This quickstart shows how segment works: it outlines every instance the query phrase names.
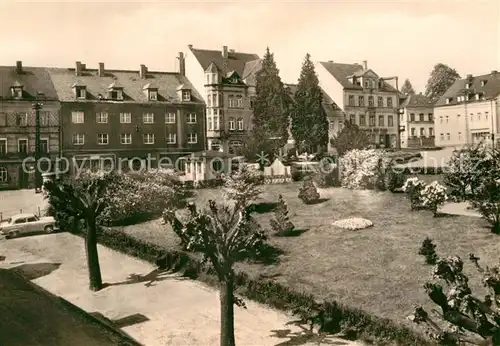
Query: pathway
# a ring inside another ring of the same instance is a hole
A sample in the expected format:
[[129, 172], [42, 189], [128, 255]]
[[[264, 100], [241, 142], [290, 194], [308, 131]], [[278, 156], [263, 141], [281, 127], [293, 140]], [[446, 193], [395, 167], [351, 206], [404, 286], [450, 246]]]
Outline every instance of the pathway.
[[[152, 265], [101, 246], [99, 246], [99, 254], [103, 278], [105, 282], [114, 284], [98, 292], [89, 291], [83, 239], [67, 233], [56, 234], [22, 238], [11, 240], [0, 239], [0, 255], [6, 256], [5, 261], [0, 261], [0, 267], [6, 268], [39, 263], [38, 267], [51, 267], [50, 263], [60, 263], [60, 267], [32, 281], [52, 293], [60, 296], [88, 312], [97, 312], [114, 321], [118, 320], [125, 332], [146, 346], [183, 345], [219, 345], [219, 301], [217, 292], [199, 282], [180, 278], [175, 275], [156, 274]], [[246, 300], [248, 310], [235, 308], [235, 332], [238, 345], [253, 346], [298, 344], [305, 345], [319, 345], [316, 343], [290, 342], [290, 334], [284, 331], [299, 332], [299, 327], [285, 325], [292, 317], [259, 304]], [[325, 344], [352, 346], [362, 346], [361, 343], [331, 338]]]

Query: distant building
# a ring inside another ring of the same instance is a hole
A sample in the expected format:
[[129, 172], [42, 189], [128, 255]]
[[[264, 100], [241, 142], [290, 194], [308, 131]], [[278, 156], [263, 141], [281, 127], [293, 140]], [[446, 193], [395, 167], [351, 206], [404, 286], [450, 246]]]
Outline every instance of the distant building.
[[434, 102], [429, 98], [421, 94], [409, 94], [402, 103], [401, 106], [402, 111], [400, 115], [400, 124], [404, 130], [401, 133], [401, 148], [408, 148], [431, 147], [435, 145], [434, 119], [433, 110]]
[[[357, 125], [362, 129], [369, 132], [372, 144], [379, 145], [383, 147], [397, 147], [399, 130], [398, 121], [399, 98], [400, 94], [397, 89], [397, 77], [380, 78], [372, 69], [368, 69], [366, 60], [363, 65], [355, 64], [336, 63], [332, 61], [316, 63], [316, 71], [321, 87], [334, 103], [338, 105], [343, 112], [346, 119]], [[395, 82], [393, 86], [389, 81]]]
[[225, 46], [220, 50], [199, 49], [189, 45], [189, 50], [185, 58], [185, 67], [186, 75], [193, 84], [194, 88], [200, 91], [206, 104], [206, 129], [208, 149], [218, 151], [233, 153], [242, 145], [252, 126], [252, 99], [255, 94], [255, 87], [256, 83], [255, 74], [261, 67], [261, 61], [258, 55], [254, 54], [237, 52]]
[[496, 143], [500, 143], [499, 139], [500, 135], [500, 105], [498, 98], [500, 91], [500, 75], [497, 71], [493, 71], [489, 74], [478, 76], [468, 75], [464, 78], [456, 81], [435, 104], [434, 115], [435, 115], [436, 143], [437, 146], [453, 146], [460, 147], [466, 144], [476, 143], [484, 141], [488, 144], [492, 144], [492, 138], [496, 138]]
[[[345, 120], [343, 111], [340, 108], [330, 97], [323, 89], [323, 96], [322, 105], [327, 117], [329, 124], [329, 139], [333, 138], [342, 128]], [[286, 84], [285, 86], [293, 97], [297, 89], [297, 84]], [[290, 129], [289, 134], [288, 147], [293, 147], [295, 143], [291, 131], [291, 118], [290, 120]], [[328, 145], [328, 152], [333, 150], [329, 140]]]
[[[60, 105], [48, 71], [44, 68], [34, 67], [24, 67], [21, 61], [17, 61], [16, 66], [0, 66], [0, 189], [10, 189], [34, 187], [35, 180], [34, 169], [36, 118], [33, 104], [38, 101], [44, 104], [40, 114], [40, 149], [43, 157], [51, 159], [40, 161], [40, 167], [44, 170], [48, 170], [60, 153], [59, 134], [59, 117]], [[27, 160], [27, 163], [23, 169], [23, 160]]]
[[183, 66], [180, 72], [151, 72], [142, 64], [138, 70], [117, 70], [105, 69], [104, 63], [99, 63], [98, 69], [89, 69], [82, 63], [77, 61], [74, 68], [49, 68], [50, 75], [61, 104], [61, 147], [62, 155], [75, 160], [80, 167], [93, 167], [102, 163], [103, 159], [125, 169], [139, 164], [150, 156], [153, 169], [158, 162], [165, 164], [170, 163], [187, 154], [205, 149], [205, 124], [203, 99], [187, 78], [183, 74]]

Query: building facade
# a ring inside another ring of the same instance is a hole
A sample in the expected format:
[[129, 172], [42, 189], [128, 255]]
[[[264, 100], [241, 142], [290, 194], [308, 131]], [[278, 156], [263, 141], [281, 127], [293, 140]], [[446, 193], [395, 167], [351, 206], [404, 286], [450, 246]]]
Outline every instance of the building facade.
[[184, 59], [186, 75], [193, 84], [194, 88], [199, 90], [206, 105], [206, 123], [207, 149], [212, 150], [233, 153], [238, 151], [252, 127], [252, 100], [255, 95], [255, 73], [261, 69], [261, 61], [258, 55], [236, 52], [225, 45], [221, 51], [215, 50], [198, 49], [189, 44], [189, 49]]
[[34, 188], [35, 181], [34, 166], [36, 138], [36, 113], [32, 105], [38, 102], [43, 104], [40, 114], [40, 151], [42, 159], [38, 165], [42, 171], [50, 171], [60, 153], [60, 121], [59, 117], [60, 107], [55, 89], [53, 85], [48, 72], [45, 68], [31, 67], [24, 67], [21, 61], [17, 61], [16, 66], [0, 66], [0, 189]]
[[433, 147], [435, 144], [434, 117], [433, 110], [434, 103], [431, 99], [421, 94], [408, 94], [402, 103], [401, 102], [400, 123], [402, 129], [401, 134], [401, 148], [412, 148]]
[[171, 167], [181, 156], [205, 149], [205, 133], [204, 104], [202, 98], [182, 72], [151, 72], [142, 64], [138, 70], [106, 70], [103, 62], [97, 69], [89, 69], [80, 62], [76, 62], [75, 68], [66, 69], [60, 68], [48, 69], [61, 104], [61, 154], [79, 167], [93, 167], [104, 164], [126, 170], [139, 165], [154, 168], [160, 163], [165, 167]]
[[368, 69], [366, 60], [362, 64], [346, 64], [329, 61], [316, 63], [316, 71], [320, 85], [325, 92], [344, 114], [345, 118], [369, 133], [372, 144], [383, 147], [397, 147], [399, 140], [399, 106], [398, 77], [379, 77], [373, 70]]
[[436, 135], [436, 146], [442, 146], [461, 147], [467, 144], [483, 142], [491, 145], [493, 141], [499, 146], [500, 128], [500, 105], [498, 98], [500, 91], [500, 75], [497, 71], [493, 71], [489, 74], [478, 76], [469, 75], [465, 78], [455, 82], [436, 103], [434, 107]]

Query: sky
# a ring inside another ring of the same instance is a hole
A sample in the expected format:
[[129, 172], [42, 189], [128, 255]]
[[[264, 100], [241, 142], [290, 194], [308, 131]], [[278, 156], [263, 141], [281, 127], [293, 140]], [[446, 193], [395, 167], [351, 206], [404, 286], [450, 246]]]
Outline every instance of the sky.
[[309, 52], [313, 60], [358, 63], [366, 59], [370, 68], [381, 77], [398, 76], [401, 81], [409, 78], [417, 92], [423, 92], [430, 72], [436, 63], [444, 63], [455, 69], [463, 76], [467, 74], [477, 75], [500, 69], [500, 0], [425, 0], [303, 1], [237, 1], [225, 2], [203, 1], [152, 1], [134, 2], [120, 1], [94, 2], [62, 1], [44, 2], [38, 1], [22, 2], [0, 0], [0, 65], [13, 65], [20, 59], [27, 66], [74, 67], [76, 61], [81, 61], [91, 68], [96, 68], [101, 61], [110, 69], [137, 69], [144, 63], [149, 70], [174, 71], [178, 69], [176, 57], [179, 51], [186, 52], [188, 43], [197, 48], [221, 50], [224, 45], [237, 51], [263, 55], [267, 46], [273, 52], [283, 81], [287, 83], [296, 83], [304, 56]]

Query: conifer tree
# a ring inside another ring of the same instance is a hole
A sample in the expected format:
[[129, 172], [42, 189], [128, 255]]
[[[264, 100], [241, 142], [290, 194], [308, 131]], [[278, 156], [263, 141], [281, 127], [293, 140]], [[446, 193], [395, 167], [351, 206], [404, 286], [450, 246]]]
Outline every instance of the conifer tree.
[[287, 143], [288, 138], [289, 114], [290, 100], [279, 75], [279, 70], [274, 60], [274, 56], [270, 51], [268, 47], [263, 58], [262, 67], [256, 75], [256, 97], [254, 101], [253, 128], [253, 136], [263, 137], [264, 135], [266, 139], [273, 139], [271, 151], [273, 152], [282, 147]]
[[292, 110], [292, 124], [291, 131], [294, 138], [299, 147], [304, 149], [308, 152], [315, 152], [318, 148], [327, 146], [328, 142], [328, 122], [326, 114], [322, 106], [322, 90], [319, 85], [319, 81], [315, 71], [314, 65], [310, 58], [310, 54], [307, 54], [303, 63], [301, 73], [298, 82], [298, 86], [294, 96], [294, 102]]
[[276, 235], [285, 235], [290, 232], [295, 228], [294, 224], [290, 221], [288, 212], [288, 208], [286, 202], [281, 194], [279, 194], [277, 205], [274, 211], [274, 218], [270, 220], [270, 224], [271, 228]]

